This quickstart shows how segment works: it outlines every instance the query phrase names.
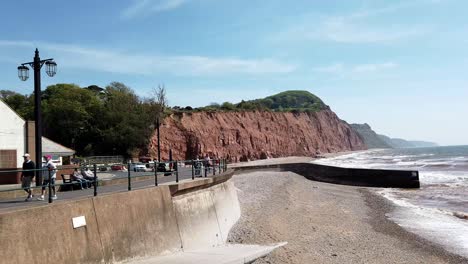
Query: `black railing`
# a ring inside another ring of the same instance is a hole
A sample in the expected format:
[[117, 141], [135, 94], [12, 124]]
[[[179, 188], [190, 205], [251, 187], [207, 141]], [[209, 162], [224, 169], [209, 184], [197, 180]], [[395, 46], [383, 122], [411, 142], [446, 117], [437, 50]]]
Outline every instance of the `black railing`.
[[[212, 160], [193, 160], [173, 161], [141, 163], [131, 163], [123, 164], [119, 163], [109, 164], [94, 164], [91, 166], [84, 166], [70, 167], [58, 166], [55, 171], [51, 171], [46, 168], [40, 170], [34, 169], [28, 171], [34, 171], [36, 175], [37, 173], [46, 174], [50, 180], [51, 176], [58, 171], [68, 170], [72, 171], [77, 170], [82, 174], [90, 168], [92, 173], [86, 173], [86, 179], [82, 179], [78, 180], [73, 177], [73, 173], [60, 173], [62, 177], [62, 183], [57, 184], [49, 180], [46, 185], [30, 186], [31, 190], [46, 188], [48, 189], [48, 202], [52, 204], [53, 200], [54, 189], [59, 188], [62, 193], [66, 189], [70, 189], [74, 190], [74, 186], [79, 185], [82, 190], [85, 183], [86, 188], [93, 186], [93, 195], [97, 197], [98, 191], [98, 186], [108, 185], [107, 182], [119, 179], [127, 179], [127, 190], [131, 192], [134, 182], [150, 180], [154, 177], [154, 186], [158, 186], [161, 181], [166, 182], [174, 181], [178, 183], [181, 179], [186, 180], [194, 180], [200, 177], [206, 177], [211, 173], [214, 175], [224, 173], [227, 169], [227, 162], [223, 159], [214, 159]], [[17, 175], [28, 170], [0, 170], [0, 177], [5, 176], [8, 174], [13, 174]], [[0, 193], [10, 191], [23, 190], [24, 188], [12, 187], [14, 188], [0, 189]], [[108, 173], [110, 170], [113, 175], [110, 178], [98, 177], [98, 174]], [[124, 184], [121, 180], [118, 184]]]
[[206, 177], [212, 172], [214, 176], [217, 173], [221, 173], [227, 170], [226, 160], [222, 159], [216, 159], [212, 160], [193, 160], [153, 162], [147, 163], [127, 163], [125, 170], [127, 170], [128, 190], [132, 190], [132, 179], [141, 177], [150, 176], [150, 175], [154, 177], [154, 185], [157, 186], [159, 185], [158, 175], [166, 177], [173, 177], [177, 183], [180, 181], [181, 175], [185, 175], [184, 179], [189, 177], [193, 180], [198, 177]]

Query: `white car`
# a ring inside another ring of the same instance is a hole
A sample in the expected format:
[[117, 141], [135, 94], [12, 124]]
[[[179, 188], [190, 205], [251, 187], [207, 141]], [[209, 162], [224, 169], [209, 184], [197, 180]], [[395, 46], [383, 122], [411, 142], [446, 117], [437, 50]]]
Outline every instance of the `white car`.
[[143, 164], [132, 164], [133, 171], [138, 172], [145, 172], [146, 170], [146, 166]]

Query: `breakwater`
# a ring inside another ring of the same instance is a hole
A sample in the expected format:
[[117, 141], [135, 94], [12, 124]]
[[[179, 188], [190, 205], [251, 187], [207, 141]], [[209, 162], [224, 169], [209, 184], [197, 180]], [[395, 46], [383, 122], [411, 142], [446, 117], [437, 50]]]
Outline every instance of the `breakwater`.
[[284, 164], [256, 165], [252, 166], [240, 166], [233, 168], [237, 171], [252, 170], [263, 170], [261, 169], [271, 170], [290, 171], [301, 175], [308, 179], [322, 182], [347, 185], [369, 187], [414, 188], [418, 188], [420, 187], [418, 171], [410, 170], [394, 170], [372, 169], [348, 168], [309, 163], [286, 163]]

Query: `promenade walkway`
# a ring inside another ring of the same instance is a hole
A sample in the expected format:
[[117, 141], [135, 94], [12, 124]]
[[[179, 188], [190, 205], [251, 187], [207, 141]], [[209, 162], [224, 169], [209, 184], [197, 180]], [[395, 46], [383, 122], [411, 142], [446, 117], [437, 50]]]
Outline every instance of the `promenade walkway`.
[[[35, 189], [34, 193], [36, 194], [31, 202], [25, 202], [26, 194], [22, 197], [14, 198], [5, 198], [0, 201], [0, 213], [24, 209], [39, 206], [43, 206], [48, 204], [47, 193], [44, 201], [40, 201], [36, 200], [40, 189]], [[76, 200], [94, 196], [93, 195], [94, 191], [93, 187], [88, 189], [61, 192], [57, 192], [58, 199], [53, 201], [55, 204], [63, 201]], [[125, 173], [122, 173], [117, 177], [108, 178], [107, 180], [113, 180], [120, 179], [125, 183], [114, 184], [110, 185], [98, 186], [97, 192], [98, 196], [114, 192], [121, 192], [128, 191], [128, 181], [126, 181]], [[130, 178], [132, 179], [131, 186], [132, 190], [146, 188], [155, 186], [154, 174], [148, 172], [146, 173], [139, 173], [137, 177]], [[179, 173], [179, 182], [186, 181], [192, 181], [192, 177], [191, 168], [180, 168]], [[168, 176], [158, 175], [158, 184], [162, 184], [175, 183], [176, 179], [176, 175]], [[136, 180], [140, 177], [150, 177], [150, 179], [144, 180]], [[202, 179], [197, 177], [196, 176], [195, 180]], [[219, 174], [217, 170], [215, 174]], [[100, 174], [97, 175], [101, 179]], [[212, 176], [212, 173], [207, 176]]]

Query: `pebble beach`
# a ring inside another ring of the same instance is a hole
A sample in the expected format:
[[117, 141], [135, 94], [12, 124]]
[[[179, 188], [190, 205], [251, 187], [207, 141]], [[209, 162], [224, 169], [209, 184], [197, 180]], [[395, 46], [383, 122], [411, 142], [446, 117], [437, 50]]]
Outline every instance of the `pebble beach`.
[[268, 171], [238, 172], [233, 178], [234, 183], [237, 188], [242, 214], [241, 218], [229, 234], [228, 241], [233, 243], [254, 244], [266, 244], [286, 241], [288, 244], [254, 263], [258, 264], [269, 263], [457, 263], [468, 263], [466, 258], [447, 252], [442, 248], [409, 232], [387, 219], [386, 214], [392, 210], [392, 204], [384, 198], [376, 194], [379, 188], [367, 188], [337, 185], [311, 181], [300, 175], [290, 172]]

